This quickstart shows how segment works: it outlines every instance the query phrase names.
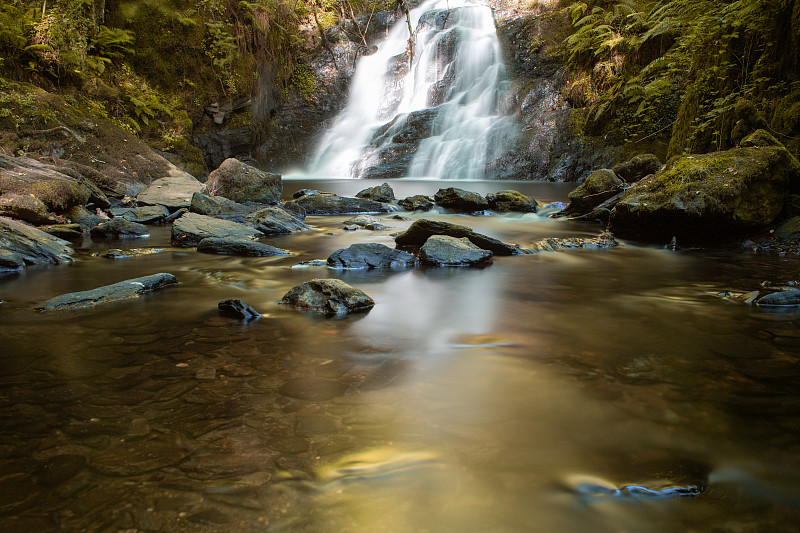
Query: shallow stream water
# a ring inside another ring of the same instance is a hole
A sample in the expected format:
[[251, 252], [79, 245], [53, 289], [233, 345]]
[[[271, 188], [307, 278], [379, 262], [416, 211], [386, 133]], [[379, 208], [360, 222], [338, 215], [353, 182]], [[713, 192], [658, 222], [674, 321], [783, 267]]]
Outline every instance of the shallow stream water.
[[[357, 242], [393, 243], [392, 235], [411, 223], [382, 216], [390, 232], [343, 231], [344, 217], [308, 217], [315, 231], [263, 240], [293, 252], [290, 257], [232, 258], [170, 247], [168, 227], [155, 226], [148, 239], [82, 243], [72, 265], [40, 267], [0, 278], [0, 525], [1, 531], [328, 532], [552, 532], [795, 531], [800, 520], [800, 313], [769, 312], [719, 298], [724, 290], [751, 291], [768, 281], [778, 285], [800, 278], [800, 259], [703, 250], [677, 252], [628, 244], [609, 250], [573, 250], [498, 258], [482, 269], [431, 268], [386, 272], [334, 271], [322, 266], [291, 268]], [[314, 277], [336, 277], [362, 289], [377, 302], [368, 314], [330, 320], [275, 305], [290, 287]], [[402, 213], [412, 219], [430, 217], [455, 222], [524, 247], [546, 237], [593, 237], [601, 228], [533, 215], [471, 216]], [[77, 312], [39, 314], [30, 308], [50, 297], [158, 272], [173, 272], [181, 284], [136, 299]], [[540, 183], [472, 182], [460, 186], [483, 193], [515, 187], [545, 203], [564, 200], [570, 186]], [[313, 181], [285, 181], [285, 197], [305, 186], [351, 195], [375, 182], [345, 180]], [[265, 315], [247, 324], [218, 316], [217, 301], [239, 297]], [[402, 179], [391, 183], [398, 197], [436, 192], [442, 182]], [[163, 248], [161, 253], [114, 261], [95, 255], [107, 248]]]

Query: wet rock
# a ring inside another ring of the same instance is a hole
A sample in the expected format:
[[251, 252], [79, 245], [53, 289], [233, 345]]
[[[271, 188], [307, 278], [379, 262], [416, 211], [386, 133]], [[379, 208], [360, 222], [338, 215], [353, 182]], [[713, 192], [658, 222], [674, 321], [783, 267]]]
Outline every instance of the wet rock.
[[387, 230], [390, 228], [380, 223], [380, 221], [376, 218], [369, 215], [359, 215], [351, 219], [344, 221], [345, 227], [350, 226], [356, 226], [375, 231], [382, 231]]
[[751, 231], [769, 224], [779, 215], [792, 188], [800, 186], [800, 164], [784, 147], [748, 147], [713, 153], [672, 158], [661, 171], [628, 187], [614, 209], [611, 218], [611, 230], [620, 237], [652, 241], [668, 242], [674, 236], [680, 243], [699, 244], [729, 239], [745, 231]]
[[248, 212], [247, 207], [222, 196], [211, 196], [200, 193], [194, 193], [191, 200], [191, 204], [189, 210], [194, 213], [209, 216], [218, 216], [242, 214]]
[[50, 225], [40, 226], [38, 229], [60, 239], [73, 242], [81, 240], [83, 237], [83, 228], [78, 224], [54, 224]]
[[466, 213], [471, 213], [484, 210], [489, 209], [489, 205], [485, 198], [477, 193], [457, 188], [452, 188], [439, 189], [434, 196], [434, 200], [437, 205], [444, 208], [455, 212]]
[[150, 234], [148, 228], [142, 224], [136, 223], [123, 218], [115, 218], [90, 229], [90, 236], [94, 239], [114, 239], [133, 238], [148, 237]]
[[289, 209], [298, 209], [307, 215], [339, 215], [365, 213], [384, 213], [390, 211], [387, 205], [371, 200], [361, 198], [343, 197], [329, 193], [320, 193], [312, 195], [306, 195], [291, 201], [284, 204], [284, 208]]
[[78, 224], [85, 229], [90, 229], [109, 220], [108, 217], [103, 217], [91, 212], [82, 206], [77, 206], [68, 211], [67, 216], [72, 222]]
[[605, 249], [616, 247], [620, 245], [611, 233], [603, 233], [597, 237], [589, 239], [583, 238], [552, 238], [544, 239], [532, 245], [531, 251], [535, 253], [540, 252], [553, 252], [565, 249], [580, 249], [584, 248]]
[[150, 224], [164, 221], [170, 214], [168, 209], [162, 205], [157, 205], [153, 206], [146, 206], [129, 209], [122, 216], [122, 218], [131, 222], [142, 224]]
[[649, 175], [654, 174], [659, 171], [663, 164], [654, 154], [640, 154], [626, 162], [615, 165], [611, 170], [618, 177], [626, 182], [631, 183], [636, 182]]
[[500, 212], [510, 212], [535, 213], [538, 209], [538, 203], [534, 199], [514, 190], [504, 190], [496, 193], [487, 195], [486, 198], [490, 209]]
[[362, 190], [357, 193], [355, 197], [364, 198], [384, 203], [391, 203], [395, 201], [394, 191], [388, 183], [384, 182], [383, 184]]
[[756, 301], [756, 304], [760, 306], [791, 307], [796, 307], [800, 306], [800, 290], [795, 289], [793, 290], [789, 290], [771, 293], [764, 296]]
[[215, 170], [209, 174], [204, 193], [214, 196], [222, 196], [239, 203], [248, 202], [254, 202], [272, 205], [280, 203], [283, 189], [282, 180], [280, 175], [267, 172], [258, 169], [233, 158], [228, 158]]
[[173, 244], [177, 246], [197, 246], [204, 238], [213, 237], [243, 240], [253, 240], [263, 235], [260, 231], [245, 225], [230, 221], [217, 219], [212, 217], [187, 212], [173, 223], [171, 234]]
[[416, 263], [416, 259], [412, 254], [377, 243], [358, 243], [347, 248], [335, 251], [327, 260], [328, 265], [332, 267], [350, 269], [399, 269], [413, 267]]
[[255, 241], [220, 237], [209, 237], [200, 241], [197, 246], [197, 252], [222, 255], [259, 257], [290, 255], [288, 251]]
[[431, 197], [422, 195], [414, 195], [398, 201], [399, 206], [408, 211], [415, 211], [419, 210], [426, 211], [432, 210], [435, 204]]
[[800, 216], [794, 216], [782, 223], [775, 231], [774, 235], [780, 242], [787, 243], [796, 242], [800, 241]]
[[125, 259], [133, 257], [137, 257], [147, 255], [151, 255], [164, 252], [164, 249], [154, 248], [136, 248], [132, 249], [128, 249], [124, 250], [120, 249], [110, 249], [100, 255], [105, 258], [112, 259]]
[[0, 216], [5, 216], [31, 223], [36, 225], [57, 223], [58, 221], [54, 214], [50, 212], [45, 204], [40, 200], [34, 196], [11, 193], [3, 193], [0, 197]]
[[256, 229], [266, 235], [290, 234], [295, 232], [311, 230], [312, 229], [295, 215], [279, 207], [269, 207], [249, 214], [246, 219], [247, 223], [254, 226]]
[[135, 298], [143, 294], [178, 283], [176, 277], [168, 273], [161, 273], [128, 280], [86, 291], [67, 293], [48, 300], [35, 309], [42, 311], [60, 311], [82, 309], [88, 308], [100, 304], [126, 299]]
[[474, 232], [470, 227], [426, 219], [416, 221], [404, 232], [397, 235], [394, 241], [400, 246], [422, 246], [431, 235], [445, 235], [458, 238], [466, 237], [474, 244], [480, 248], [491, 251], [495, 255], [504, 256], [522, 253], [519, 248], [479, 233]]
[[218, 309], [220, 315], [243, 320], [250, 320], [259, 318], [261, 315], [254, 309], [239, 299], [229, 299], [218, 303]]
[[466, 238], [457, 238], [444, 235], [433, 235], [427, 239], [424, 245], [420, 248], [419, 255], [421, 263], [442, 266], [466, 266], [475, 265], [487, 261], [493, 257], [493, 252], [482, 249], [472, 243]]
[[71, 256], [73, 251], [68, 242], [53, 236], [38, 229], [10, 219], [0, 218], [0, 270], [17, 270], [29, 265], [50, 263], [51, 264], [58, 264], [72, 261]]
[[280, 388], [280, 393], [287, 397], [310, 401], [326, 401], [332, 399], [345, 393], [347, 389], [345, 385], [337, 381], [315, 377], [302, 377], [289, 380]]
[[277, 303], [287, 305], [299, 310], [318, 312], [328, 316], [339, 316], [352, 313], [367, 312], [375, 305], [374, 301], [362, 291], [336, 279], [312, 279], [293, 288]]
[[565, 210], [565, 214], [572, 216], [584, 215], [605, 201], [621, 192], [625, 184], [610, 169], [601, 169], [590, 174], [582, 184], [568, 194], [568, 199], [570, 200], [569, 204]]
[[196, 192], [200, 192], [204, 187], [202, 183], [192, 176], [187, 173], [174, 172], [174, 175], [155, 180], [136, 195], [136, 202], [142, 205], [161, 205], [172, 211], [182, 208], [190, 208], [192, 195]]

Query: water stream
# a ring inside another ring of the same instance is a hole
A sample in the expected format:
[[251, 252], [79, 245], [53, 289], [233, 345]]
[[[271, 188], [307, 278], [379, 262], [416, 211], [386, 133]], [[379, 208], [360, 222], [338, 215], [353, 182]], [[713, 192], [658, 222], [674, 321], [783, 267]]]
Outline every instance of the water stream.
[[[271, 532], [557, 532], [795, 531], [800, 519], [800, 314], [769, 312], [719, 298], [722, 290], [750, 290], [798, 279], [799, 258], [754, 256], [737, 252], [674, 252], [629, 244], [610, 250], [577, 250], [497, 258], [484, 269], [422, 268], [397, 272], [342, 272], [320, 267], [292, 268], [355, 242], [393, 243], [392, 235], [412, 222], [383, 216], [389, 232], [343, 231], [344, 217], [308, 217], [316, 231], [264, 239], [294, 253], [286, 258], [230, 258], [170, 247], [168, 227], [153, 227], [151, 238], [135, 241], [83, 242], [72, 265], [34, 268], [0, 278], [0, 528], [4, 532], [56, 531]], [[371, 312], [335, 321], [292, 311], [274, 304], [289, 288], [312, 277], [336, 277], [364, 290], [377, 302]], [[81, 312], [42, 314], [29, 309], [52, 296], [158, 272], [174, 272], [181, 284], [140, 298]], [[547, 237], [589, 237], [599, 228], [530, 214], [481, 217], [429, 214], [523, 246]], [[240, 297], [265, 315], [247, 324], [217, 316], [217, 301]], [[563, 200], [570, 187], [543, 183], [514, 183], [542, 202]], [[286, 181], [286, 195], [301, 187], [320, 188], [353, 195], [353, 181]], [[392, 183], [398, 196], [433, 193], [443, 182], [402, 179]], [[118, 247], [164, 248], [165, 252], [122, 260], [109, 260], [95, 254]], [[509, 183], [473, 182], [468, 186], [483, 193], [510, 187]]]
[[415, 29], [410, 53], [408, 24], [404, 17], [396, 23], [374, 53], [360, 58], [352, 81], [347, 105], [324, 135], [310, 163], [307, 173], [315, 177], [394, 178], [407, 176], [446, 179], [475, 179], [492, 178], [492, 163], [509, 147], [516, 132], [515, 121], [504, 113], [504, 99], [507, 83], [492, 12], [486, 5], [468, 0], [429, 0], [410, 11], [410, 24]]

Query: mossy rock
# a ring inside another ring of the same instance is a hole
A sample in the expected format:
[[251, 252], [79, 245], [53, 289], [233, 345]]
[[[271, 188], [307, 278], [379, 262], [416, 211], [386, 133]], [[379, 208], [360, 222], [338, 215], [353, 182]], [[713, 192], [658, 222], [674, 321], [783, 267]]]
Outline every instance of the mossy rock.
[[616, 176], [630, 183], [635, 182], [651, 174], [655, 173], [661, 168], [663, 164], [659, 158], [653, 154], [640, 154], [635, 156], [626, 162], [615, 165], [612, 170]]
[[786, 149], [779, 147], [748, 147], [707, 154], [677, 157], [670, 160], [664, 170], [633, 185], [626, 190], [612, 213], [611, 230], [619, 237], [663, 242], [675, 237], [682, 243], [701, 243], [716, 242], [736, 236], [743, 231], [759, 228], [772, 223], [781, 212], [786, 201], [792, 183], [797, 183], [800, 176], [800, 164]]
[[601, 169], [590, 174], [582, 184], [568, 194], [568, 198], [570, 202], [567, 211], [570, 214], [585, 213], [618, 193], [623, 189], [624, 184], [611, 169]]
[[759, 129], [747, 136], [740, 142], [740, 147], [785, 147], [774, 136], [764, 129]]

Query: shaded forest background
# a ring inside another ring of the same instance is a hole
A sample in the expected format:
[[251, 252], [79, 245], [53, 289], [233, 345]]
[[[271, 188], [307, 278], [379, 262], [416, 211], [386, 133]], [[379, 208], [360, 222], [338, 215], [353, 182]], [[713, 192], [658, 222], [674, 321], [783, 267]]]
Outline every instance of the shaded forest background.
[[[214, 109], [228, 109], [226, 127], [246, 126], [255, 131], [269, 127], [284, 100], [297, 97], [314, 103], [321, 82], [310, 65], [315, 54], [325, 53], [327, 32], [334, 27], [346, 27], [368, 47], [369, 22], [374, 14], [403, 8], [394, 1], [340, 0], [63, 0], [1, 1], [0, 6], [0, 139], [0, 150], [18, 156], [33, 148], [17, 141], [22, 133], [65, 125], [65, 113], [106, 119], [160, 151], [176, 154], [188, 170], [196, 175], [207, 173], [200, 150], [192, 144], [193, 135], [215, 128]], [[607, 144], [662, 145], [667, 156], [727, 149], [759, 127], [769, 130], [797, 156], [800, 149], [800, 0], [592, 0], [535, 2], [517, 5], [513, 16], [547, 20], [547, 34], [532, 34], [525, 45], [532, 53], [545, 53], [561, 61], [566, 77], [562, 95], [573, 111], [574, 134], [603, 138]]]

